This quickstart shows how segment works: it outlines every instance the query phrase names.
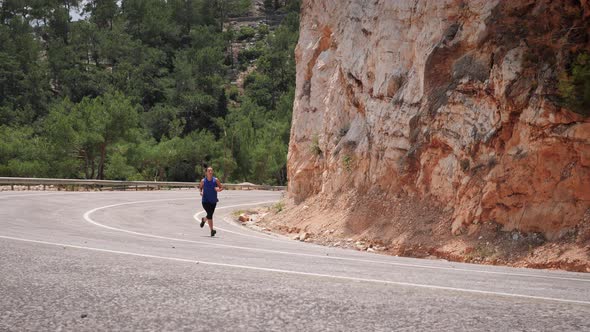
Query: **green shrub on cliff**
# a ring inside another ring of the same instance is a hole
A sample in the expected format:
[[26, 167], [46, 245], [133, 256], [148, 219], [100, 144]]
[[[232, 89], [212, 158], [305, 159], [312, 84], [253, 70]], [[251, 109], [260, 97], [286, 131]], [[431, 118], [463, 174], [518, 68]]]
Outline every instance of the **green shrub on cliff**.
[[583, 53], [578, 55], [571, 69], [571, 73], [564, 73], [560, 78], [559, 84], [558, 86], [560, 94], [564, 101], [564, 105], [573, 111], [586, 117], [590, 116], [590, 55]]

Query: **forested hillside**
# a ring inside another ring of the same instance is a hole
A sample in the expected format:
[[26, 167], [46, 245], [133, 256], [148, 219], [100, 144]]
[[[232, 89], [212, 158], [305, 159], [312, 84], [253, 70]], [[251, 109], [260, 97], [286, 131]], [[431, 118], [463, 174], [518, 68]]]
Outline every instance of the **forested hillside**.
[[[280, 15], [282, 23], [276, 27], [260, 24], [238, 27], [224, 24], [229, 18], [248, 15], [253, 8], [250, 0], [98, 0], [88, 1], [66, 0], [12, 0], [0, 2], [0, 176], [180, 181], [193, 181], [201, 175], [203, 162], [214, 166], [218, 177], [231, 182], [246, 181], [269, 184], [286, 184], [286, 160], [295, 82], [294, 48], [298, 38], [299, 20], [299, 0], [264, 1], [266, 15]], [[235, 82], [247, 68], [247, 74], [239, 88]], [[81, 19], [73, 19], [72, 12], [81, 12]], [[246, 46], [235, 51], [237, 41]]]

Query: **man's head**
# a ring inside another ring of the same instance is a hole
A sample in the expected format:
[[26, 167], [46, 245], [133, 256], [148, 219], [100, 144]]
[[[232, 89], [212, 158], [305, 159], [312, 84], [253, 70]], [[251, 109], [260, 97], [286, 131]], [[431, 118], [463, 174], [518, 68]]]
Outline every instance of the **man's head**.
[[208, 167], [206, 170], [206, 175], [209, 176], [211, 175], [212, 177], [213, 173], [213, 169], [212, 167]]

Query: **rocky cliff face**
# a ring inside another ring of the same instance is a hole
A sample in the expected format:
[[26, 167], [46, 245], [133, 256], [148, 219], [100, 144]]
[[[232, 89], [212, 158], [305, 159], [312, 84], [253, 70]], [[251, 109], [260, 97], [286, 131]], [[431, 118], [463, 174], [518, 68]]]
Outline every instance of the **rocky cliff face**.
[[[549, 238], [556, 238], [590, 219], [590, 120], [559, 106], [557, 87], [559, 76], [570, 65], [575, 54], [588, 49], [590, 7], [587, 1], [410, 0], [341, 0], [303, 0], [300, 37], [297, 49], [297, 85], [288, 161], [289, 193], [296, 202], [336, 201], [345, 194], [351, 204], [377, 201], [385, 207], [401, 194], [407, 194], [425, 204], [437, 205], [447, 212], [448, 232], [455, 234], [470, 232], [483, 222], [496, 222], [502, 229], [542, 233]], [[385, 222], [400, 223], [396, 215], [388, 215]], [[324, 204], [322, 209], [329, 213], [338, 204]]]

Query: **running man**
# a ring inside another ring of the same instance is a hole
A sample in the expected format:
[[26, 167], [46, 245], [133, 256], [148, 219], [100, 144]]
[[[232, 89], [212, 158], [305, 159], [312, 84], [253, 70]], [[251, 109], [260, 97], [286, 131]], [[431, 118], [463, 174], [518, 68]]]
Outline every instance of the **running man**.
[[212, 167], [208, 167], [206, 171], [206, 176], [201, 180], [199, 188], [200, 188], [200, 193], [202, 197], [202, 205], [205, 210], [207, 214], [206, 217], [203, 217], [200, 224], [200, 227], [203, 228], [206, 220], [209, 226], [212, 238], [214, 235], [215, 237], [216, 231], [213, 227], [213, 216], [218, 200], [217, 193], [223, 190], [221, 182], [217, 178], [213, 176], [213, 171]]

